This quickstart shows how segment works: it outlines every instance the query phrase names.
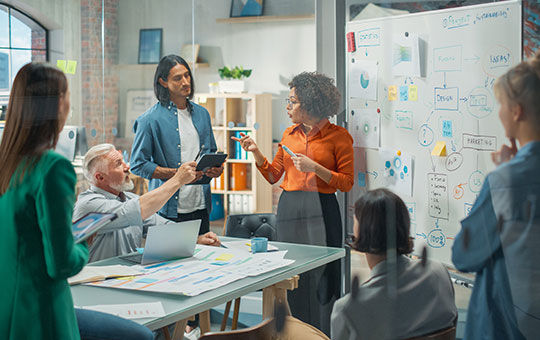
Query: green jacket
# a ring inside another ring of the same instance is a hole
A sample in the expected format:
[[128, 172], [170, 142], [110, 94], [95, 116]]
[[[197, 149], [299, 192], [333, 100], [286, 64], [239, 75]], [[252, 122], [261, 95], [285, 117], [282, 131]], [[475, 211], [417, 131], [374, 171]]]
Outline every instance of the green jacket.
[[72, 236], [71, 227], [72, 210], [74, 205], [76, 177], [72, 165], [68, 160], [52, 151], [47, 151], [27, 173], [22, 183], [14, 184], [15, 175], [7, 192], [0, 197], [0, 295], [0, 339], [79, 339], [79, 333], [69, 286], [66, 279], [80, 271], [87, 262], [88, 251], [85, 243], [75, 244]]

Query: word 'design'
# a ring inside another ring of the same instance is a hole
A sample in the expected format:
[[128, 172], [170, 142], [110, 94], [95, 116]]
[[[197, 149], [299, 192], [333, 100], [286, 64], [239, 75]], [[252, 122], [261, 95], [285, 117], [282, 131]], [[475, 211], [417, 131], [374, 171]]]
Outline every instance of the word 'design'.
[[448, 204], [448, 182], [447, 175], [434, 173], [428, 173], [428, 191], [429, 213], [430, 216], [435, 218], [448, 219], [448, 213], [449, 209]]
[[436, 87], [434, 90], [434, 95], [435, 109], [440, 110], [453, 110], [457, 111], [458, 109], [459, 95], [457, 87], [447, 88], [442, 88]]
[[492, 136], [476, 135], [465, 133], [463, 135], [463, 148], [473, 149], [481, 151], [495, 151], [497, 147], [497, 141], [496, 137]]

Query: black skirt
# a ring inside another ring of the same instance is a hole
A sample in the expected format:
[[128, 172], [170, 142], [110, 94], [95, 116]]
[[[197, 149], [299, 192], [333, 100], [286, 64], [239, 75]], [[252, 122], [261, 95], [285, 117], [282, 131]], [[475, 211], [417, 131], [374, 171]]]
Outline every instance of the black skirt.
[[[343, 234], [341, 217], [338, 203], [335, 194], [324, 194], [316, 192], [292, 191], [283, 191], [278, 204], [277, 217], [277, 241], [305, 244], [336, 247], [342, 247]], [[330, 334], [330, 316], [334, 301], [340, 297], [341, 277], [341, 262], [337, 260], [323, 267], [317, 268], [300, 275], [299, 288], [288, 292], [288, 300], [293, 316], [316, 327], [328, 335]]]

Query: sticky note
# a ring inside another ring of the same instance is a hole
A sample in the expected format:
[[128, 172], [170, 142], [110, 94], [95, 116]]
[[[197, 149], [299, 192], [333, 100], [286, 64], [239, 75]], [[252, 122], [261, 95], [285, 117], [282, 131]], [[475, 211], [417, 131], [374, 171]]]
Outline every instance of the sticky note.
[[446, 156], [446, 142], [442, 141], [438, 141], [435, 146], [431, 153], [431, 155], [436, 156], [442, 156], [440, 157]]
[[392, 85], [388, 87], [388, 99], [389, 101], [393, 101], [397, 100], [397, 86], [393, 85]]
[[64, 72], [66, 72], [66, 67], [67, 63], [66, 60], [57, 60], [57, 67]]
[[219, 261], [228, 261], [234, 257], [234, 255], [232, 254], [223, 254], [214, 260]]
[[453, 136], [452, 127], [452, 121], [450, 120], [443, 120], [442, 125], [442, 136], [451, 138]]
[[67, 60], [67, 64], [66, 67], [65, 72], [69, 74], [74, 74], [76, 73], [77, 61], [75, 60]]
[[416, 85], [410, 85], [409, 88], [409, 101], [417, 101], [418, 97], [418, 89]]
[[366, 173], [362, 172], [358, 172], [358, 186], [361, 187], [365, 187], [366, 185]]
[[399, 89], [400, 101], [408, 101], [408, 99], [409, 87], [406, 85], [402, 86], [401, 85]]

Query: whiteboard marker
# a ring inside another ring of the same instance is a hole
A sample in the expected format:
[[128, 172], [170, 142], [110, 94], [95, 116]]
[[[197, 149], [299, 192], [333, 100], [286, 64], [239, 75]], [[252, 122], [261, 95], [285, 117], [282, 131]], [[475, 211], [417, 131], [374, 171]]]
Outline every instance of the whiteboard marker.
[[282, 146], [283, 150], [287, 152], [290, 156], [295, 157], [296, 157], [296, 154], [290, 150], [287, 146], [283, 145]]

